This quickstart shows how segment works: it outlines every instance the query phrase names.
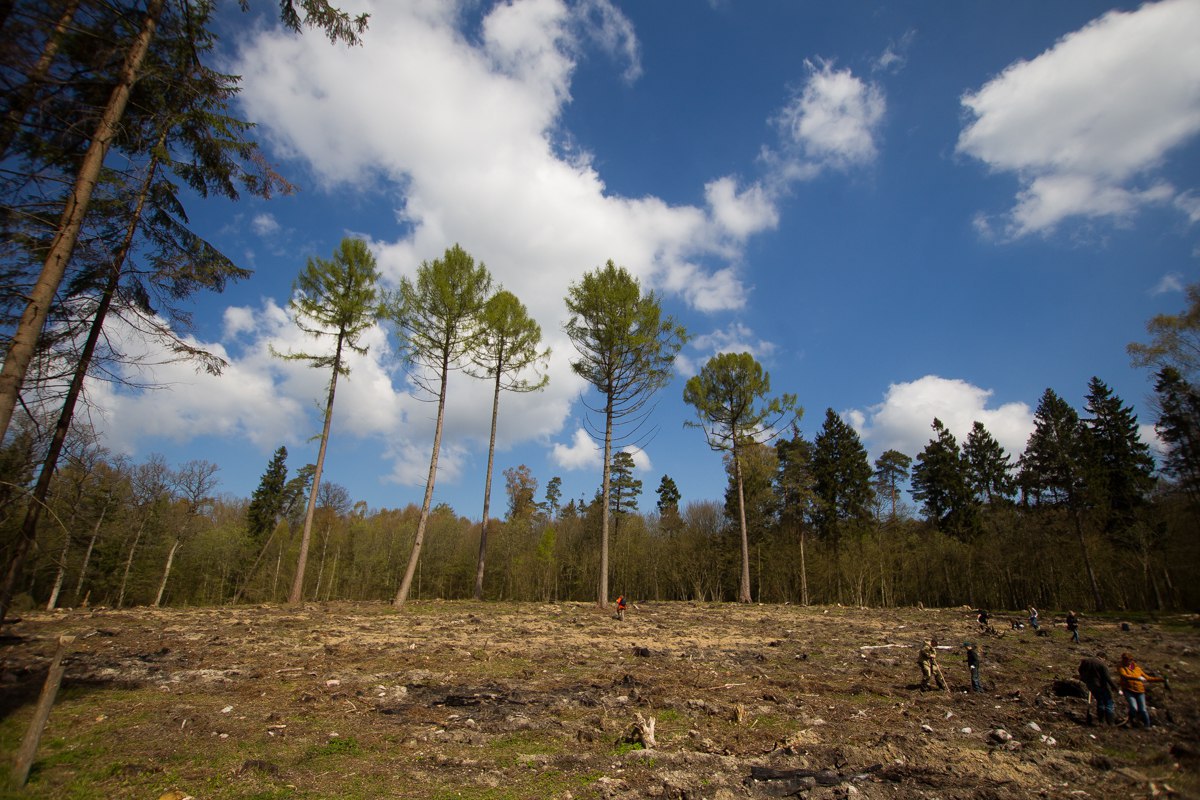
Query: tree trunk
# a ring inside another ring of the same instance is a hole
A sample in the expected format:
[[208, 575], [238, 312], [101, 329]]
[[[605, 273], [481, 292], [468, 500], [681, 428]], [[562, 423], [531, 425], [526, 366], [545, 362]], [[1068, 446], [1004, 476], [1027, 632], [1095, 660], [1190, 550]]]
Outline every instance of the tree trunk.
[[0, 372], [0, 441], [5, 437], [17, 402], [21, 387], [55, 296], [73, 252], [108, 150], [117, 133], [134, 84], [137, 79], [166, 0], [150, 0], [139, 34], [131, 45], [121, 72], [120, 81], [113, 91], [80, 167], [73, 189], [67, 196], [63, 212], [40, 274], [29, 295], [27, 305], [17, 326]]
[[799, 533], [800, 555], [801, 589], [801, 604], [805, 606], [810, 604], [807, 578], [806, 557], [806, 536], [803, 524], [801, 524]]
[[[11, 143], [20, 127], [27, 111], [32, 104], [41, 86], [45, 83], [46, 77], [59, 49], [64, 35], [67, 31], [80, 4], [80, 0], [70, 0], [65, 6], [53, 31], [47, 38], [43, 51], [24, 83], [11, 93], [9, 99], [9, 110], [0, 129], [0, 160], [8, 155]], [[0, 20], [1, 25], [8, 12], [4, 12]], [[6, 6], [11, 9], [11, 3], [4, 3], [1, 7]]]
[[137, 546], [146, 524], [146, 520], [143, 519], [138, 528], [131, 544], [125, 566], [117, 600], [115, 604], [117, 608], [123, 607], [124, 598], [126, 593], [127, 584]]
[[74, 593], [74, 600], [77, 605], [81, 596], [86, 574], [98, 535], [101, 528], [108, 509], [112, 502], [111, 494], [101, 512], [99, 519], [94, 526], [83, 558], [77, 583]]
[[301, 602], [308, 553], [317, 498], [331, 426], [337, 379], [340, 368], [344, 337], [344, 332], [339, 331], [337, 339], [318, 455], [314, 471], [311, 491], [307, 507], [297, 567], [288, 601], [290, 605]]
[[46, 606], [46, 611], [53, 611], [56, 607], [58, 598], [63, 585], [65, 574], [70, 541], [70, 536], [69, 532], [64, 531], [64, 541], [62, 549], [60, 553], [59, 562], [53, 587]]
[[171, 546], [165, 566], [163, 575], [154, 601], [152, 607], [157, 608], [160, 606], [170, 574], [176, 553], [181, 544], [181, 540], [177, 537]]
[[420, 516], [411, 554], [400, 586], [393, 600], [393, 606], [402, 607], [407, 600], [417, 568], [426, 528], [435, 484], [443, 425], [449, 367], [449, 356], [447, 352], [443, 356], [434, 439], [427, 482]]
[[498, 415], [498, 409], [501, 387], [501, 370], [497, 368], [494, 392], [488, 455], [486, 471], [482, 517], [480, 533], [480, 541], [474, 589], [474, 599], [479, 602], [483, 597], [483, 583], [485, 568], [485, 560], [489, 519], [490, 495], [494, 462], [494, 454]]
[[743, 603], [752, 603], [749, 562], [748, 531], [745, 510], [743, 481], [738, 443], [734, 432], [732, 451], [738, 498], [741, 557], [741, 572], [738, 602]]
[[1090, 557], [1084, 535], [1079, 513], [1072, 500], [1071, 515], [1074, 526], [1081, 549], [1086, 569], [1089, 579], [1095, 603], [1095, 611], [1101, 612], [1105, 610], [1105, 606], [1096, 575]]
[[[0, 622], [5, 617], [27, 555], [35, 540], [40, 515], [49, 495], [50, 485], [70, 427], [76, 407], [108, 313], [119, 285], [120, 276], [133, 244], [159, 160], [156, 156], [151, 161], [141, 188], [135, 208], [124, 235], [121, 246], [115, 254], [105, 287], [101, 294], [89, 332], [75, 368], [42, 468], [23, 522], [20, 536], [11, 556], [3, 584], [0, 588]], [[160, 148], [165, 140], [165, 133], [159, 140]]]
[[613, 405], [611, 392], [607, 392], [605, 407], [605, 434], [603, 452], [601, 530], [601, 546], [597, 606], [602, 609], [607, 608], [608, 600], [609, 544], [611, 472], [611, 462], [613, 417]]

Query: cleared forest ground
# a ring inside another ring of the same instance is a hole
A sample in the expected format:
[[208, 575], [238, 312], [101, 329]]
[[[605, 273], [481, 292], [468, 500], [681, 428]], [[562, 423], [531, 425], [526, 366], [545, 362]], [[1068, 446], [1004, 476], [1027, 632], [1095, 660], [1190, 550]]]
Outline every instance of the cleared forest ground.
[[[1, 797], [154, 799], [171, 789], [196, 798], [766, 798], [961, 798], [1200, 797], [1200, 624], [1195, 616], [1083, 618], [1082, 643], [1075, 646], [1059, 623], [1046, 638], [1027, 630], [980, 637], [969, 609], [875, 609], [670, 603], [638, 604], [621, 623], [592, 605], [412, 602], [399, 612], [384, 603], [33, 613], [9, 628], [0, 651], [0, 749], [12, 755], [20, 743], [60, 634], [75, 634], [63, 684], [27, 788]], [[1122, 651], [1131, 651], [1150, 672], [1169, 671], [1172, 693], [1153, 689], [1160, 726], [1150, 731], [1088, 726], [1084, 699], [1056, 696], [1054, 680], [1073, 678], [1081, 656], [1105, 650], [1112, 665]], [[930, 634], [938, 636], [950, 693], [920, 691], [916, 649]], [[982, 644], [985, 694], [971, 694], [961, 644], [968, 639]], [[639, 718], [655, 721], [653, 750], [626, 740]]]

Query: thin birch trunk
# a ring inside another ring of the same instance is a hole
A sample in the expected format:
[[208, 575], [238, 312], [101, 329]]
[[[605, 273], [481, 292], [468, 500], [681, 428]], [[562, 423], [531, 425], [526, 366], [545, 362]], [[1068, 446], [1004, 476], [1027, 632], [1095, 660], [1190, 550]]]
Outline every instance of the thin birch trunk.
[[181, 540], [177, 537], [170, 548], [163, 575], [154, 601], [152, 607], [157, 608], [159, 607], [166, 587], [176, 553], [181, 544]]

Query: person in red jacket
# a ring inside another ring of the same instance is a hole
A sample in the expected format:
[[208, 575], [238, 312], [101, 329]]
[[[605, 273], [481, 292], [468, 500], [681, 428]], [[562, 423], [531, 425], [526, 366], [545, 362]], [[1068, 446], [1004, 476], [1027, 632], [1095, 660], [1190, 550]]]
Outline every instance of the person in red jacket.
[[620, 595], [616, 601], [616, 612], [615, 617], [620, 620], [623, 620], [626, 608], [626, 602], [624, 596]]
[[1145, 694], [1145, 684], [1149, 682], [1162, 682], [1162, 678], [1150, 676], [1135, 662], [1129, 653], [1123, 653], [1121, 657], [1121, 665], [1119, 669], [1119, 680], [1129, 708], [1129, 722], [1132, 727], [1135, 723], [1135, 719], [1141, 719], [1145, 727], [1150, 728], [1152, 724], [1148, 711]]

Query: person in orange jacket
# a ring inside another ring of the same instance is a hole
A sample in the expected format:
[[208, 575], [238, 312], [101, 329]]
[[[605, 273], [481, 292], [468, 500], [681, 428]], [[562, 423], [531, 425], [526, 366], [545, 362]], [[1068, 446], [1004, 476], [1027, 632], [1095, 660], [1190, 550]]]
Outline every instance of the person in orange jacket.
[[1150, 676], [1135, 662], [1129, 653], [1122, 653], [1121, 658], [1121, 664], [1119, 668], [1119, 682], [1129, 708], [1129, 719], [1131, 727], [1135, 724], [1135, 720], [1140, 718], [1146, 728], [1152, 727], [1152, 723], [1148, 711], [1145, 694], [1145, 684], [1149, 682], [1162, 682], [1162, 678]]

